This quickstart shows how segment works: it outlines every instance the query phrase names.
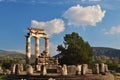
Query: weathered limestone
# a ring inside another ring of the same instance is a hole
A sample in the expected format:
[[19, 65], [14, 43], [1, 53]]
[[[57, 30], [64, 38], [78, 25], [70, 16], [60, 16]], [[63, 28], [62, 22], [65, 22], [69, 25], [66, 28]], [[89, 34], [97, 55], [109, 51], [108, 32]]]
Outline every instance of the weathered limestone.
[[67, 66], [64, 64], [62, 68], [62, 75], [65, 76], [67, 75]]
[[85, 75], [87, 73], [88, 69], [88, 65], [86, 64], [82, 64], [81, 71], [81, 75]]
[[23, 70], [23, 64], [19, 64], [20, 72], [24, 71]]
[[108, 65], [106, 64], [104, 64], [105, 72], [109, 72], [108, 67]]
[[19, 64], [16, 64], [15, 70], [15, 74], [18, 75], [20, 74], [20, 71]]
[[56, 80], [54, 78], [50, 78], [47, 80]]
[[67, 71], [68, 75], [76, 75], [76, 66], [74, 65], [70, 65], [68, 66], [67, 67]]
[[[35, 54], [34, 52], [35, 59], [36, 59], [39, 59], [37, 58], [41, 56], [40, 53], [39, 40], [40, 38], [44, 38], [45, 40], [45, 49], [44, 53], [46, 54], [44, 54], [47, 58], [49, 55], [49, 40], [48, 36], [45, 32], [44, 29], [34, 28], [28, 28], [29, 31], [27, 35], [26, 36], [26, 63], [29, 64], [29, 62], [31, 55], [31, 44], [30, 46], [31, 42], [31, 39], [30, 41], [31, 37], [34, 37], [35, 39]], [[34, 65], [38, 65], [37, 62], [36, 64]], [[36, 60], [37, 61], [36, 62], [38, 61]]]
[[30, 37], [31, 39], [30, 35], [27, 35], [26, 38], [26, 63], [29, 64], [29, 62], [31, 55], [30, 50], [31, 52], [31, 42]]
[[41, 71], [41, 65], [36, 65], [36, 71]]
[[[31, 50], [31, 38], [33, 37], [35, 40], [35, 51], [34, 49], [35, 53], [34, 51], [35, 62], [35, 66], [34, 64], [35, 71], [41, 71], [41, 68], [39, 67], [42, 67], [38, 65], [54, 65], [52, 66], [60, 64], [58, 63], [58, 59], [50, 57], [49, 50], [49, 40], [48, 36], [45, 31], [44, 29], [34, 28], [28, 28], [28, 32], [29, 31], [26, 36], [26, 64], [30, 64]], [[44, 49], [46, 49], [42, 52], [40, 52], [40, 41], [39, 41], [42, 37], [45, 41], [44, 40], [45, 44]]]
[[41, 67], [41, 75], [45, 76], [46, 75], [47, 75], [46, 67], [47, 66], [43, 65]]
[[40, 54], [39, 43], [39, 37], [35, 37], [35, 55], [34, 53], [36, 60]]
[[77, 75], [81, 75], [81, 65], [77, 65], [76, 73]]
[[11, 69], [11, 74], [15, 74], [15, 72], [16, 64], [12, 64]]
[[11, 74], [11, 71], [9, 69], [5, 69], [4, 71], [5, 75], [7, 75]]
[[94, 64], [92, 72], [94, 73], [92, 74], [99, 74], [99, 64]]
[[104, 63], [100, 63], [99, 65], [99, 69], [100, 73], [104, 73], [105, 71], [105, 67]]
[[23, 65], [21, 64], [13, 64], [11, 67], [11, 74], [15, 74], [19, 75], [23, 70]]
[[45, 38], [45, 46], [46, 56], [49, 56], [49, 38]]
[[27, 75], [32, 75], [33, 73], [33, 69], [31, 65], [28, 65], [26, 66], [27, 70], [26, 68]]

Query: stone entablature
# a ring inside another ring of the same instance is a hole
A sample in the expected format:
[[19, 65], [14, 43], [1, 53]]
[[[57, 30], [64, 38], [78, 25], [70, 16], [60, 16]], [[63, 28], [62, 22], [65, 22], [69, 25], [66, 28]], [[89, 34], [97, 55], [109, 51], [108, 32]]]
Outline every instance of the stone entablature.
[[48, 38], [48, 36], [45, 31], [44, 29], [34, 28], [28, 28], [29, 32], [28, 35], [32, 36], [33, 37], [46, 38]]

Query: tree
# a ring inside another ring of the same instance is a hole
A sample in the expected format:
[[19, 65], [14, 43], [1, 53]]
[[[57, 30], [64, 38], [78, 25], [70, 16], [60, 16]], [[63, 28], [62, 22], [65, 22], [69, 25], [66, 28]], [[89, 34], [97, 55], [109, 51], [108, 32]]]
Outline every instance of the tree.
[[10, 69], [11, 65], [14, 64], [23, 64], [24, 65], [25, 64], [25, 60], [21, 57], [17, 56], [18, 57], [14, 58], [10, 56], [6, 56], [2, 57], [2, 59], [0, 61], [0, 67], [1, 65], [3, 69]]
[[83, 37], [80, 37], [78, 33], [73, 32], [72, 34], [66, 34], [64, 38], [64, 43], [63, 41], [64, 46], [62, 45], [58, 45], [57, 50], [58, 51], [59, 51], [62, 56], [59, 58], [60, 64], [68, 64], [69, 65], [74, 64], [74, 65], [86, 63], [89, 64], [91, 64], [93, 60], [93, 53], [94, 55], [93, 50], [90, 46], [89, 43], [84, 41], [82, 38]]
[[119, 58], [117, 57], [112, 57], [112, 58], [108, 56], [104, 55], [100, 55], [102, 56], [96, 56], [95, 59], [95, 63], [103, 63], [107, 64], [109, 69], [111, 70], [115, 70], [115, 69], [119, 68]]

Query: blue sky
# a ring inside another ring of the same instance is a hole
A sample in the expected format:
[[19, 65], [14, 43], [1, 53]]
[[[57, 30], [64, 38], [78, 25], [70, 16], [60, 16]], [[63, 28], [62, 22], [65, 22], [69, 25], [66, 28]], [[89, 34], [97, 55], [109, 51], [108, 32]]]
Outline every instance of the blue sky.
[[[79, 33], [82, 38], [86, 41], [88, 41], [91, 46], [98, 47], [109, 47], [113, 48], [120, 49], [120, 0], [70, 0], [0, 0], [0, 49], [3, 50], [13, 50], [23, 52], [25, 52], [25, 36], [27, 32], [27, 28], [31, 26], [34, 27], [44, 28], [47, 32], [49, 34], [50, 40], [50, 54], [53, 55], [57, 53], [56, 50], [57, 45], [63, 43], [63, 38], [65, 34], [75, 32]], [[32, 49], [34, 48], [34, 40], [33, 38], [31, 39]], [[42, 47], [44, 41], [41, 39], [40, 41]]]

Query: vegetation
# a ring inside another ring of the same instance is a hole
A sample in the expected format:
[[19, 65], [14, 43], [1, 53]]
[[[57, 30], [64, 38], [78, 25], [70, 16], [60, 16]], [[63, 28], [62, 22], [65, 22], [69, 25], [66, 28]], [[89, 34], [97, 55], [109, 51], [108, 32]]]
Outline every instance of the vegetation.
[[100, 62], [107, 64], [110, 70], [117, 70], [115, 69], [119, 68], [120, 64], [119, 63], [119, 58], [117, 57], [113, 57], [111, 58], [107, 56], [103, 55], [99, 56], [96, 56], [95, 58], [95, 62], [98, 63], [102, 63]]
[[0, 80], [6, 80], [6, 75], [0, 75]]
[[[114, 57], [118, 57], [116, 58], [120, 59], [120, 49], [117, 49], [105, 47], [93, 47], [93, 51], [95, 52], [95, 56], [99, 56], [104, 55], [110, 58]], [[119, 61], [120, 63], [120, 60]]]
[[18, 63], [21, 64], [25, 64], [25, 60], [21, 57], [19, 57], [19, 56], [15, 58], [8, 56], [4, 56], [4, 58], [3, 56], [1, 60], [0, 58], [0, 65], [2, 68], [3, 69], [10, 69], [11, 65], [14, 64]]
[[93, 54], [94, 56], [93, 50], [90, 46], [88, 42], [86, 42], [81, 38], [83, 37], [80, 37], [78, 33], [73, 32], [72, 34], [66, 34], [64, 38], [64, 43], [63, 41], [64, 45], [65, 46], [61, 45], [58, 45], [57, 50], [57, 51], [61, 52], [59, 53], [63, 55], [60, 57], [59, 58], [60, 64], [66, 64], [71, 65], [84, 64], [82, 63], [92, 64], [93, 60]]
[[[118, 54], [120, 51], [120, 50], [110, 48], [94, 47], [93, 46], [93, 50], [90, 46], [89, 43], [84, 41], [82, 38], [83, 37], [80, 37], [78, 33], [73, 32], [72, 34], [66, 34], [64, 38], [63, 45], [58, 45], [57, 50], [58, 50], [60, 54], [55, 57], [58, 57], [59, 59], [60, 64], [66, 64], [71, 65], [84, 64], [82, 63], [92, 64], [93, 62], [96, 63], [103, 63], [107, 64], [109, 69], [111, 70], [115, 70], [120, 71], [119, 57]], [[94, 56], [96, 57], [93, 58], [93, 56]], [[93, 60], [94, 59], [94, 62]]]

